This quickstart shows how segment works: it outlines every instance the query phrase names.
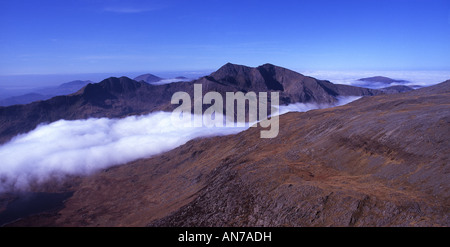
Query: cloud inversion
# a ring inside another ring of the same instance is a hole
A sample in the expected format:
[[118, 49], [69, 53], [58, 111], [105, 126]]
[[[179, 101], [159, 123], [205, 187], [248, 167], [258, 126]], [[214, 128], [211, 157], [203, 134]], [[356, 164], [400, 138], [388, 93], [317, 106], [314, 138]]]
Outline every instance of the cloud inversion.
[[[218, 128], [174, 126], [171, 120], [171, 112], [157, 112], [146, 115], [126, 117], [122, 119], [95, 118], [84, 120], [60, 120], [49, 124], [41, 125], [28, 133], [17, 136], [9, 142], [0, 147], [0, 192], [16, 190], [27, 190], [31, 184], [38, 184], [53, 179], [61, 179], [68, 175], [87, 175], [93, 172], [113, 166], [127, 163], [140, 158], [146, 158], [175, 148], [194, 138], [234, 134], [247, 129], [249, 127], [224, 127]], [[307, 111], [313, 109], [331, 107], [324, 105], [298, 103], [287, 106], [280, 106], [280, 115], [289, 111]], [[347, 97], [340, 99], [339, 104], [347, 103], [360, 97]]]

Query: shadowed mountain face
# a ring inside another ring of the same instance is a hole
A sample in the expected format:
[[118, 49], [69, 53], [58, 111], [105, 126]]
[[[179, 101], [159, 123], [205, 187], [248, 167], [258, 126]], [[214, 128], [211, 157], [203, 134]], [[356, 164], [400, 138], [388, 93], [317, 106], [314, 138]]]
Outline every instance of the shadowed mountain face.
[[345, 106], [299, 113], [289, 113], [280, 117], [280, 135], [273, 139], [259, 139], [260, 128], [252, 128], [236, 135], [193, 140], [178, 148], [163, 154], [106, 170], [73, 182], [73, 196], [65, 202], [65, 208], [51, 214], [32, 216], [12, 224], [16, 226], [31, 225], [76, 226], [315, 226], [449, 226], [450, 194], [450, 156], [448, 152], [450, 145], [450, 110], [450, 80], [435, 86], [401, 94], [366, 97]]
[[8, 107], [0, 107], [0, 143], [8, 140], [17, 134], [27, 132], [33, 129], [40, 123], [46, 123], [56, 121], [60, 119], [72, 120], [79, 119], [86, 119], [92, 117], [124, 117], [130, 115], [148, 113], [158, 109], [162, 109], [170, 103], [171, 92], [182, 90], [182, 88], [175, 89], [172, 84], [161, 86], [153, 86], [143, 82], [138, 82], [125, 77], [119, 78], [109, 78], [99, 83], [93, 84], [89, 84], [75, 94], [55, 97], [45, 101], [40, 101], [25, 105], [16, 105]]
[[0, 143], [4, 143], [17, 134], [27, 132], [33, 129], [40, 123], [46, 123], [64, 119], [68, 120], [83, 119], [94, 117], [111, 117], [118, 118], [133, 115], [144, 114], [159, 110], [172, 111], [176, 106], [169, 103], [174, 92], [182, 91], [193, 95], [193, 84], [200, 82], [203, 86], [203, 94], [213, 90], [225, 96], [225, 92], [248, 91], [260, 92], [280, 91], [280, 104], [286, 104], [300, 102], [313, 102], [321, 104], [330, 104], [337, 101], [336, 96], [361, 96], [382, 94], [382, 91], [343, 85], [339, 85], [305, 76], [290, 70], [268, 64], [255, 68], [231, 64], [226, 64], [217, 71], [207, 76], [194, 81], [173, 83], [161, 85], [151, 85], [143, 81], [135, 81], [126, 77], [106, 79], [99, 83], [89, 84], [76, 93], [64, 96], [58, 96], [45, 101], [36, 102], [26, 105], [18, 105], [7, 107], [0, 107]]
[[212, 74], [208, 77], [204, 77], [203, 80], [215, 82], [220, 84], [234, 87], [242, 91], [280, 91], [280, 104], [286, 104], [300, 102], [315, 102], [323, 104], [328, 104], [336, 102], [336, 96], [364, 96], [381, 94], [382, 92], [375, 90], [343, 85], [334, 84], [328, 81], [318, 80], [278, 66], [267, 64], [254, 68], [238, 65], [228, 63]]
[[414, 90], [413, 88], [406, 86], [399, 85], [397, 86], [392, 86], [379, 89], [387, 94], [392, 94], [406, 92]]

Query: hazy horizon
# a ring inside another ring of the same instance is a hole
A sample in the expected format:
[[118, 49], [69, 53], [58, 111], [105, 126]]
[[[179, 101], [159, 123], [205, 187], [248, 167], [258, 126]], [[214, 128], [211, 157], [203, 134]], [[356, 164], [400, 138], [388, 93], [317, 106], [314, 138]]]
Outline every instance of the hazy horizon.
[[[96, 83], [110, 77], [118, 77], [125, 76], [130, 78], [134, 78], [140, 75], [150, 73], [166, 79], [171, 79], [181, 75], [189, 79], [186, 80], [193, 80], [209, 74], [216, 70], [203, 70], [201, 71], [171, 71], [149, 72], [124, 72], [108, 73], [64, 74], [34, 75], [18, 75], [0, 76], [0, 100], [30, 93], [36, 93], [39, 89], [59, 86], [61, 84], [77, 80], [90, 81]], [[368, 84], [364, 85], [356, 83], [358, 79], [375, 76], [384, 76], [399, 80], [405, 80], [409, 82], [398, 84], [395, 83], [391, 85], [422, 86], [430, 86], [450, 79], [450, 70], [431, 70], [427, 71], [421, 70], [404, 71], [390, 70], [377, 71], [373, 70], [346, 71], [342, 70], [338, 71], [334, 70], [293, 70], [306, 76], [310, 76], [322, 80], [327, 80], [337, 84], [342, 84], [372, 88], [380, 88], [381, 86], [374, 84], [372, 85]]]
[[[37, 88], [51, 86], [57, 86], [64, 83], [77, 80], [89, 80], [93, 82], [99, 82], [110, 77], [120, 77], [125, 76], [132, 79], [140, 75], [149, 73], [167, 79], [183, 76], [191, 80], [208, 75], [220, 68], [204, 70], [178, 71], [153, 71], [115, 72], [60, 74], [29, 74], [7, 75], [0, 75], [0, 89], [4, 89]], [[349, 81], [359, 79], [364, 77], [379, 76], [389, 77], [395, 79], [401, 79], [419, 83], [432, 84], [436, 84], [444, 81], [450, 79], [450, 70], [308, 70], [287, 68], [304, 75], [314, 77], [323, 80], [328, 80], [334, 83], [344, 84], [348, 84]]]

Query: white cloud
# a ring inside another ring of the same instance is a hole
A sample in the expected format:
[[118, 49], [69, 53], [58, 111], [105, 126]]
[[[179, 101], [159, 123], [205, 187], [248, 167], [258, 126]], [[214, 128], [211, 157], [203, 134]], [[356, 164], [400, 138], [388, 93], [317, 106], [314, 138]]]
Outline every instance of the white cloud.
[[187, 81], [191, 81], [188, 79], [178, 79], [175, 78], [171, 79], [164, 79], [160, 81], [156, 82], [153, 82], [150, 84], [155, 85], [159, 85], [168, 84], [176, 82]]
[[336, 98], [338, 100], [336, 104], [332, 105], [327, 104], [307, 103], [295, 103], [287, 105], [283, 105], [279, 106], [279, 114], [281, 115], [290, 112], [306, 112], [311, 110], [328, 108], [338, 106], [344, 105], [359, 99], [362, 97], [360, 96], [340, 96]]
[[192, 139], [199, 137], [232, 134], [243, 130], [246, 128], [185, 128], [172, 125], [170, 117], [172, 113], [162, 112], [141, 116], [133, 116], [122, 119], [109, 119], [105, 118], [69, 121], [62, 120], [46, 125], [41, 125], [34, 130], [26, 134], [18, 136], [8, 143], [0, 147], [0, 156], [2, 160], [0, 167], [0, 192], [12, 189], [26, 189], [31, 182], [43, 182], [50, 178], [57, 178], [67, 174], [78, 175], [85, 175], [100, 169], [129, 162], [137, 159], [147, 157], [170, 150]]
[[[176, 126], [172, 124], [171, 113], [165, 112], [158, 112], [141, 116], [132, 116], [121, 119], [111, 119], [105, 118], [69, 121], [61, 120], [48, 124], [39, 126], [31, 132], [17, 136], [12, 140], [0, 147], [0, 192], [15, 190], [26, 190], [32, 183], [41, 183], [51, 179], [62, 179], [66, 175], [87, 175], [98, 170], [126, 163], [140, 158], [144, 158], [171, 150], [195, 138], [213, 136], [234, 134], [247, 129], [248, 127], [201, 128]], [[291, 111], [307, 111], [313, 109], [330, 107], [329, 105], [305, 104], [299, 103], [280, 107], [281, 114]], [[346, 97], [339, 100], [340, 104], [346, 103], [357, 98]]]

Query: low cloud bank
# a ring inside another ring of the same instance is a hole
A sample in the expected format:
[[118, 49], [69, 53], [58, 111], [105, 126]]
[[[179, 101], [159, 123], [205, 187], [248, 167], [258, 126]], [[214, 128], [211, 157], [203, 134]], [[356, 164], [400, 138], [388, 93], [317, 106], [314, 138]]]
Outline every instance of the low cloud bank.
[[161, 85], [168, 84], [176, 82], [187, 81], [189, 81], [189, 79], [181, 79], [174, 78], [170, 79], [163, 79], [157, 82], [150, 83], [153, 85]]
[[18, 136], [8, 143], [0, 147], [0, 192], [13, 189], [26, 189], [32, 183], [40, 183], [52, 178], [60, 178], [64, 175], [85, 175], [97, 170], [147, 157], [170, 150], [198, 137], [202, 137], [233, 134], [246, 129], [244, 128], [195, 128], [174, 126], [171, 122], [171, 113], [163, 112], [158, 112], [142, 116], [132, 116], [121, 119], [109, 119], [105, 118], [69, 121], [62, 120], [46, 125], [41, 125], [29, 133]]
[[[111, 119], [105, 118], [69, 121], [61, 120], [48, 124], [39, 126], [34, 130], [28, 133], [20, 135], [0, 147], [0, 192], [16, 190], [27, 190], [34, 184], [42, 183], [50, 179], [61, 179], [68, 175], [87, 175], [96, 171], [142, 158], [146, 158], [175, 148], [194, 138], [234, 134], [249, 128], [245, 127], [200, 128], [176, 126], [172, 124], [170, 112], [158, 112], [140, 116], [132, 116], [121, 119]], [[330, 105], [306, 104], [299, 103], [280, 107], [280, 114], [292, 111], [304, 112], [309, 110], [330, 107]], [[360, 97], [346, 97], [339, 99], [338, 105], [343, 105]]]
[[[323, 80], [328, 80], [334, 83], [357, 86], [372, 88], [377, 89], [391, 86], [400, 85], [409, 86], [414, 88], [421, 87], [425, 87], [437, 84], [450, 79], [450, 71], [446, 70], [427, 70], [405, 71], [395, 71], [389, 70], [387, 71], [300, 71], [303, 75], [311, 76]], [[357, 80], [363, 78], [372, 77], [374, 76], [383, 76], [398, 80], [405, 80], [404, 82], [400, 82], [388, 84], [384, 83], [359, 81]]]
[[279, 114], [281, 115], [290, 112], [305, 112], [311, 110], [319, 109], [323, 109], [333, 107], [344, 105], [361, 98], [361, 96], [340, 96], [336, 98], [338, 100], [336, 104], [332, 105], [327, 104], [307, 103], [295, 103], [287, 105], [283, 105], [279, 106]]

